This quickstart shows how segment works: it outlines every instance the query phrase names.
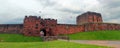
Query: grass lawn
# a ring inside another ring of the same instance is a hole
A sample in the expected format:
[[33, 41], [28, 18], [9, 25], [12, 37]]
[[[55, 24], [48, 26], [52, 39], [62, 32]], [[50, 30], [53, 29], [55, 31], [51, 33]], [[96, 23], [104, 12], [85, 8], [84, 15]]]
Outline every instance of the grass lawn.
[[60, 41], [59, 40], [57, 41], [41, 42], [41, 38], [39, 37], [31, 37], [25, 36], [18, 34], [0, 34], [0, 48], [110, 48], [108, 47], [102, 46], [92, 45], [82, 44], [70, 42]]
[[0, 42], [36, 42], [41, 41], [41, 38], [39, 37], [32, 37], [26, 36], [19, 34], [0, 34]]
[[48, 42], [0, 42], [0, 48], [111, 48], [109, 47], [101, 46], [91, 45], [81, 44], [69, 42], [61, 41], [52, 41]]
[[86, 32], [82, 32], [74, 34], [67, 35], [71, 38], [69, 39], [76, 40], [120, 40], [120, 31], [114, 30], [110, 31], [98, 31]]

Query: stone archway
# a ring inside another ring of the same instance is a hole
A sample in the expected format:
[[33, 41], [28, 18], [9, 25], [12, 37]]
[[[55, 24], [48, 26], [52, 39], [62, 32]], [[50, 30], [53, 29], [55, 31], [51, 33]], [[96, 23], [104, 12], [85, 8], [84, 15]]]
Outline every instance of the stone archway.
[[46, 36], [46, 29], [42, 29], [39, 31], [44, 33], [44, 36]]

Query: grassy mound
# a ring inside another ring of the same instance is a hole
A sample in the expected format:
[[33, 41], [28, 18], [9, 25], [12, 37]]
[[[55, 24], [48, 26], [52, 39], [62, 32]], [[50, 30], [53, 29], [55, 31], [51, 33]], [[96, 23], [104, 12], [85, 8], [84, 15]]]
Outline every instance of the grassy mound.
[[0, 34], [0, 42], [34, 42], [41, 41], [41, 38], [39, 37], [30, 37], [18, 34]]
[[111, 31], [96, 31], [88, 32], [84, 32], [73, 34], [67, 35], [71, 38], [69, 39], [78, 40], [120, 40], [120, 31], [113, 30]]
[[69, 42], [61, 41], [51, 41], [49, 42], [1, 42], [0, 44], [0, 48], [107, 48], [109, 47], [101, 46], [91, 45], [81, 44]]

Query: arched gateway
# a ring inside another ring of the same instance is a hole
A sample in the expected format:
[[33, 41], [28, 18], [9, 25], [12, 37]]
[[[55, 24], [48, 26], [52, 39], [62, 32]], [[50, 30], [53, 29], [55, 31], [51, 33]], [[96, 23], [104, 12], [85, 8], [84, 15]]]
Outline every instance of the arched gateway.
[[41, 29], [40, 32], [41, 37], [42, 36], [46, 36], [46, 29]]

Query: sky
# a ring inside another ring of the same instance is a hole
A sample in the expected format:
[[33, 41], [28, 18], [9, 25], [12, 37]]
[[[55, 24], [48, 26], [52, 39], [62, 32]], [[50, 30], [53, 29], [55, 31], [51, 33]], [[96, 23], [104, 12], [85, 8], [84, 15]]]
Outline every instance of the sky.
[[23, 20], [26, 15], [28, 16], [30, 15], [37, 16], [41, 16], [43, 18], [50, 18], [57, 19], [58, 23], [65, 24], [76, 24], [76, 17], [81, 14], [86, 12], [89, 11], [100, 13], [102, 14], [103, 21], [109, 23], [120, 23], [119, 20], [120, 22], [120, 0], [0, 0], [0, 24], [18, 24], [23, 23]]

